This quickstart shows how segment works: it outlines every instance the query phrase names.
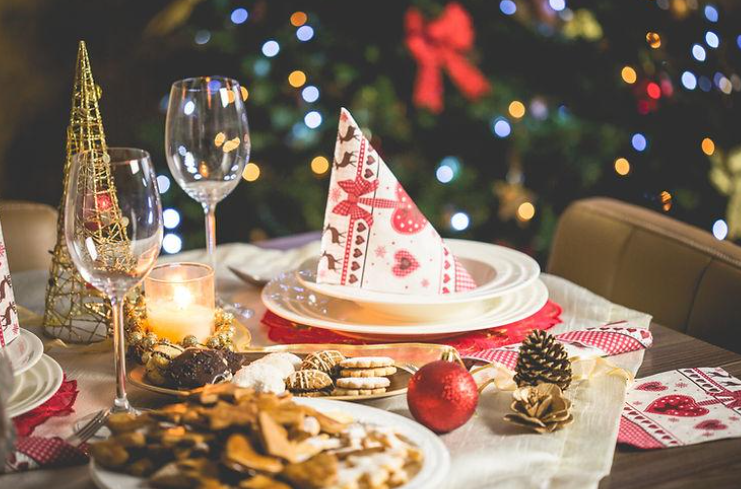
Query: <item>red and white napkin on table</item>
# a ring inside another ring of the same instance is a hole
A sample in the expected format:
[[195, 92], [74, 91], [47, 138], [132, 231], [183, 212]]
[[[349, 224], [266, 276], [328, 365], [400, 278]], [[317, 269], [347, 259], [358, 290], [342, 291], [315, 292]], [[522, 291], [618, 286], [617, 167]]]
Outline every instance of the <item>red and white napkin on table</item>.
[[7, 258], [7, 254], [1, 227], [0, 225], [0, 350], [9, 344], [20, 335], [20, 329], [17, 310], [12, 287], [10, 271]]
[[437, 232], [417, 207], [385, 163], [363, 135], [360, 128], [346, 109], [341, 109], [338, 132], [325, 217], [317, 281], [321, 283], [403, 294], [436, 295], [476, 289], [475, 282], [445, 244]]

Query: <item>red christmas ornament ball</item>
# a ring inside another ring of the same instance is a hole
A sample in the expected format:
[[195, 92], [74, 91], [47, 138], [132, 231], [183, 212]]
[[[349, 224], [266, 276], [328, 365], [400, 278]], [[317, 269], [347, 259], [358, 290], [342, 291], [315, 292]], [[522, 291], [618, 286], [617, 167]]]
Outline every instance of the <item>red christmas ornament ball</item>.
[[437, 433], [444, 433], [449, 432], [465, 424], [473, 414], [476, 408], [478, 400], [478, 392], [476, 383], [471, 374], [459, 363], [440, 360], [424, 365], [410, 380], [408, 386], [407, 401], [411, 413], [416, 420]]

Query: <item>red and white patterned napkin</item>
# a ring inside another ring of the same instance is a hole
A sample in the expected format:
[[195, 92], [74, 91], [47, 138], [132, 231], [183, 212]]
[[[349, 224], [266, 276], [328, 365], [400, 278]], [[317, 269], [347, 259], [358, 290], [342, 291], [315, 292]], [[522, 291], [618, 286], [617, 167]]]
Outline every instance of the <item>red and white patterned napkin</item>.
[[477, 286], [466, 269], [459, 263], [434, 228], [420, 211], [385, 163], [363, 135], [359, 127], [347, 110], [341, 109], [338, 133], [325, 217], [317, 282], [393, 293], [431, 295], [473, 290]]
[[20, 329], [17, 310], [12, 287], [10, 271], [7, 259], [7, 254], [1, 227], [0, 225], [0, 350], [14, 340], [20, 335]]
[[638, 380], [627, 394], [618, 436], [618, 442], [644, 449], [667, 448], [741, 436], [741, 381], [721, 368], [687, 368], [662, 373]]
[[[556, 335], [556, 339], [565, 345], [570, 356], [576, 356], [583, 353], [580, 349], [587, 349], [592, 356], [610, 356], [637, 350], [648, 348], [652, 345], [653, 340], [652, 335], [648, 329], [630, 327], [623, 322], [596, 327], [570, 331]], [[492, 363], [498, 363], [511, 370], [515, 368], [519, 354], [520, 343], [502, 347], [484, 350], [465, 355], [468, 358], [477, 359]]]

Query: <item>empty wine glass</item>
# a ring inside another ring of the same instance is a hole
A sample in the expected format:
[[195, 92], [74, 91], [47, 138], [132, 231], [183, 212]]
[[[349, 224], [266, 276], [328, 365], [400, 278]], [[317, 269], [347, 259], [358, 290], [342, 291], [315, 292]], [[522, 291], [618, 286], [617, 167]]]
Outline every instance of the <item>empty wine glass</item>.
[[77, 154], [72, 161], [65, 205], [65, 236], [71, 259], [83, 278], [93, 286], [106, 294], [112, 305], [114, 355], [116, 380], [116, 395], [111, 411], [131, 411], [125, 388], [125, 359], [123, 301], [126, 294], [143, 280], [152, 268], [159, 254], [163, 232], [161, 204], [154, 171], [149, 154], [142, 150], [130, 148], [108, 148], [107, 152], [91, 151]]
[[247, 116], [244, 102], [248, 92], [233, 79], [218, 76], [189, 78], [172, 83], [166, 121], [165, 149], [168, 165], [175, 180], [188, 195], [202, 205], [204, 211], [207, 247], [210, 264], [215, 268], [216, 227], [215, 209], [218, 203], [234, 190], [238, 183], [249, 157], [251, 148]]

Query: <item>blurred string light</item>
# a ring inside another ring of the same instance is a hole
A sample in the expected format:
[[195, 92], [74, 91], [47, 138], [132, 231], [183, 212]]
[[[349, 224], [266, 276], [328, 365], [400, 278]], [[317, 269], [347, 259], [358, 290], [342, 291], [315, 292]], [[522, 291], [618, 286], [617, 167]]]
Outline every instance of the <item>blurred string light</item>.
[[262, 49], [262, 53], [267, 57], [273, 57], [278, 54], [280, 50], [280, 46], [277, 41], [273, 40], [268, 40], [263, 44]]
[[314, 129], [320, 126], [322, 122], [322, 118], [321, 114], [317, 111], [311, 111], [306, 114], [304, 118], [304, 122], [308, 128]]
[[169, 189], [171, 185], [170, 179], [167, 176], [163, 175], [159, 175], [156, 180], [157, 184], [160, 194], [165, 194]]
[[328, 171], [330, 166], [329, 161], [326, 157], [322, 156], [317, 156], [313, 158], [310, 164], [311, 169], [315, 174], [320, 175], [324, 174]]
[[187, 101], [184, 106], [183, 111], [186, 115], [191, 115], [195, 110], [195, 103], [192, 101]]
[[715, 221], [712, 227], [712, 232], [715, 238], [719, 240], [723, 240], [727, 237], [728, 233], [728, 225], [723, 219], [719, 219]]
[[319, 96], [319, 92], [318, 87], [311, 85], [305, 87], [302, 91], [302, 97], [307, 103], [312, 103], [318, 100]]
[[659, 85], [654, 82], [652, 82], [647, 85], [646, 89], [647, 95], [651, 98], [656, 100], [660, 98], [661, 96], [661, 90], [659, 86]]
[[641, 152], [645, 150], [647, 146], [647, 141], [644, 135], [640, 133], [635, 133], [632, 137], [631, 142], [632, 146], [636, 151]]
[[669, 0], [657, 0], [656, 2], [658, 7], [664, 10], [668, 10], [670, 6], [669, 5]]
[[499, 7], [502, 13], [506, 15], [512, 15], [517, 12], [517, 7], [514, 1], [510, 0], [501, 0]]
[[169, 254], [172, 254], [180, 252], [182, 248], [182, 240], [177, 234], [169, 233], [164, 236], [162, 243], [162, 247], [165, 252]]
[[456, 176], [461, 166], [460, 161], [457, 157], [451, 156], [447, 156], [441, 160], [436, 171], [436, 177], [438, 181], [445, 184], [451, 182]]
[[646, 35], [646, 41], [651, 48], [656, 49], [660, 47], [661, 45], [661, 38], [659, 34], [655, 32], [648, 32]]
[[705, 6], [704, 11], [705, 18], [710, 22], [715, 23], [718, 21], [719, 16], [717, 8], [713, 5], [709, 4]]
[[692, 47], [692, 54], [694, 58], [698, 61], [703, 62], [706, 60], [706, 51], [702, 46], [698, 44], [694, 44]]
[[681, 76], [681, 81], [683, 86], [688, 90], [694, 90], [697, 86], [697, 78], [693, 73], [689, 71], [685, 71]]
[[497, 137], [502, 138], [508, 137], [511, 133], [511, 126], [509, 122], [506, 118], [502, 117], [498, 117], [492, 120], [492, 131]]
[[711, 138], [707, 137], [702, 140], [701, 144], [701, 148], [704, 154], [708, 156], [712, 156], [714, 154], [715, 150], [715, 144], [714, 142]]
[[525, 106], [522, 102], [515, 100], [510, 103], [508, 109], [509, 114], [514, 118], [518, 119], [523, 117], [526, 111]]
[[712, 83], [710, 79], [709, 78], [705, 76], [701, 76], [698, 81], [698, 85], [700, 89], [706, 92], [709, 92], [712, 87]]
[[719, 44], [719, 39], [718, 35], [714, 32], [712, 31], [708, 31], [705, 36], [705, 40], [707, 45], [711, 48], [716, 49], [714, 48], [718, 48]]
[[294, 70], [296, 71], [291, 72], [288, 77], [288, 81], [291, 86], [295, 88], [299, 88], [303, 86], [306, 82], [307, 78], [305, 72], [298, 70]]
[[233, 23], [237, 25], [242, 24], [247, 20], [249, 16], [248, 11], [244, 8], [238, 8], [233, 10], [231, 14], [230, 18]]
[[672, 207], [672, 195], [667, 191], [662, 191], [660, 194], [660, 200], [662, 204], [662, 209], [664, 212], [668, 212]]
[[164, 210], [162, 215], [163, 217], [163, 224], [165, 228], [169, 229], [173, 229], [177, 227], [180, 223], [181, 218], [179, 212], [173, 208], [169, 208]]
[[530, 102], [529, 110], [532, 114], [537, 120], [545, 120], [548, 116], [549, 112], [547, 104], [540, 98], [535, 98]]
[[629, 66], [624, 66], [621, 72], [621, 76], [624, 82], [628, 84], [634, 84], [637, 79], [637, 73], [633, 68]]
[[523, 202], [518, 206], [516, 214], [519, 221], [525, 222], [529, 221], [534, 217], [535, 213], [535, 209], [534, 205], [530, 202]]
[[631, 170], [631, 166], [629, 162], [626, 158], [620, 157], [615, 160], [614, 164], [614, 168], [616, 173], [621, 176], [625, 176], [629, 174]]
[[269, 61], [264, 59], [259, 59], [254, 62], [253, 69], [256, 75], [262, 77], [266, 76], [270, 71], [271, 66]]
[[718, 84], [718, 85], [720, 89], [723, 93], [728, 95], [729, 93], [730, 95], [733, 90], [733, 85], [731, 81], [732, 80], [730, 80], [724, 76], [722, 76]]
[[457, 212], [453, 214], [450, 220], [450, 224], [452, 228], [457, 231], [462, 231], [468, 228], [470, 224], [470, 217], [464, 212]]
[[736, 39], [737, 46], [741, 49], [741, 35], [738, 35]]
[[305, 42], [311, 40], [314, 36], [314, 30], [311, 26], [305, 25], [298, 28], [296, 32], [296, 36], [300, 41]]
[[242, 174], [243, 179], [248, 182], [253, 182], [257, 180], [260, 176], [261, 171], [258, 165], [253, 162], [249, 162], [245, 167]]
[[290, 18], [291, 24], [295, 27], [299, 27], [305, 24], [308, 20], [307, 14], [301, 11], [297, 11], [292, 14]]
[[549, 0], [549, 4], [551, 8], [555, 11], [559, 12], [565, 9], [566, 5], [564, 0]]
[[204, 45], [208, 43], [210, 41], [211, 37], [211, 33], [207, 30], [200, 30], [196, 32], [194, 39], [195, 43], [199, 45]]

